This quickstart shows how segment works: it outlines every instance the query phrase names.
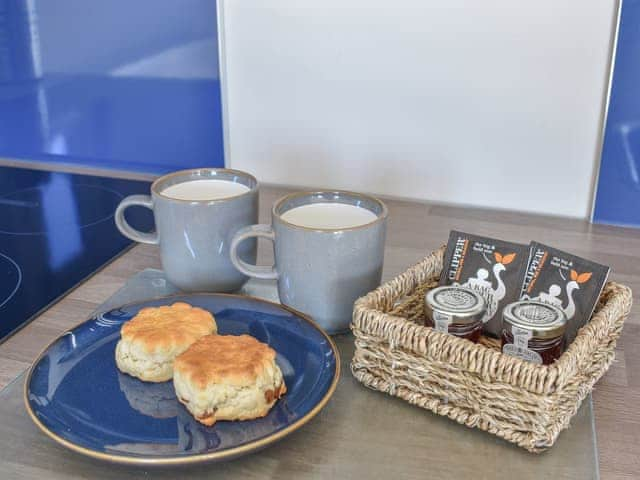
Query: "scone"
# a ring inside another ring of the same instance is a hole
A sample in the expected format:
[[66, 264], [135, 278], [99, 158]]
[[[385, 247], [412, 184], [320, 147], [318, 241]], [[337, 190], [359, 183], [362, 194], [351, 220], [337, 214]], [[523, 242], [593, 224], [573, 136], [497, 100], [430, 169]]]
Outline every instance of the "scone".
[[170, 306], [150, 307], [140, 310], [137, 315], [123, 325], [121, 329], [121, 338], [116, 347], [115, 356], [117, 367], [123, 372], [148, 382], [163, 382], [169, 380], [173, 377], [173, 365], [175, 357], [183, 352], [197, 340], [202, 337], [216, 332], [217, 328], [214, 317], [207, 311], [182, 302], [177, 302]]
[[281, 370], [275, 362], [276, 352], [269, 346], [248, 335], [210, 335], [200, 339], [184, 352], [176, 358], [174, 366], [174, 385], [178, 399], [200, 423], [211, 427], [217, 420], [247, 420], [265, 416], [278, 399], [287, 391]]

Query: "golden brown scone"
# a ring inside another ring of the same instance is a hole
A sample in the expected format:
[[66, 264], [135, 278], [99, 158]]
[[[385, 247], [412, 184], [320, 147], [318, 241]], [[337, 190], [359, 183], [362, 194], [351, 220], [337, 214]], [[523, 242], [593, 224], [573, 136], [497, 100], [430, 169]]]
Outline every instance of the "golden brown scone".
[[174, 365], [174, 385], [178, 399], [198, 421], [208, 426], [212, 425], [218, 420], [246, 420], [265, 416], [278, 399], [287, 391], [281, 371], [275, 362], [276, 352], [269, 346], [248, 335], [209, 335], [200, 339], [184, 352], [176, 358]]
[[214, 318], [210, 312], [183, 302], [177, 302], [170, 306], [152, 307], [141, 309], [136, 316], [122, 326], [121, 331], [121, 338], [116, 347], [115, 357], [118, 368], [123, 372], [149, 382], [163, 382], [171, 379], [173, 375], [173, 363], [176, 356], [183, 352], [199, 338], [217, 332], [217, 327]]

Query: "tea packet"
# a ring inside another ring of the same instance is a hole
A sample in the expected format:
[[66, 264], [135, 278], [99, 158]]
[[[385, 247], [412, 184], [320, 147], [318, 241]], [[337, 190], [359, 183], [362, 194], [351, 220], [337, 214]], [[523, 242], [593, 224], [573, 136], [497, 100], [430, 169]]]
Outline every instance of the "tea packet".
[[484, 332], [495, 337], [500, 336], [502, 312], [504, 306], [517, 300], [520, 296], [523, 277], [529, 257], [529, 246], [456, 231], [450, 233], [444, 260], [443, 268], [439, 283], [441, 285], [458, 285], [472, 288], [482, 295], [487, 305], [487, 310], [483, 318], [484, 326]]
[[521, 299], [526, 300], [530, 299], [552, 304], [562, 309], [567, 317], [566, 339], [568, 344], [574, 340], [578, 330], [590, 320], [611, 268], [536, 242], [530, 242], [530, 256], [524, 278], [521, 294]]

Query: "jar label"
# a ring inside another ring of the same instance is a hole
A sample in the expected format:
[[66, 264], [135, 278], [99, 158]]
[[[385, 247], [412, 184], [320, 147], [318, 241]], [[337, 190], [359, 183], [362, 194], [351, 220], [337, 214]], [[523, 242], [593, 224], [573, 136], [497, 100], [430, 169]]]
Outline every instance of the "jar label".
[[433, 312], [434, 328], [437, 331], [444, 333], [449, 333], [449, 326], [451, 323], [451, 316], [438, 312]]
[[515, 344], [505, 344], [502, 350], [505, 354], [519, 358], [523, 360], [538, 364], [542, 364], [542, 357], [536, 352], [527, 348], [523, 348]]
[[514, 339], [514, 344], [519, 348], [524, 349], [528, 349], [528, 342], [532, 335], [531, 331], [515, 326], [512, 327], [512, 332]]

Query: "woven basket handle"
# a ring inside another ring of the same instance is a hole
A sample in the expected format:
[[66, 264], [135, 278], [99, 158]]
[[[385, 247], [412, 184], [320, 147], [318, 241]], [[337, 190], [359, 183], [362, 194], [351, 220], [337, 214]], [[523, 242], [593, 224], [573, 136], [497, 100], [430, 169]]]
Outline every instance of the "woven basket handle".
[[239, 244], [245, 240], [254, 237], [260, 237], [275, 241], [275, 235], [270, 225], [260, 224], [256, 224], [245, 227], [236, 232], [232, 240], [230, 248], [230, 257], [233, 264], [240, 272], [250, 277], [261, 279], [278, 279], [278, 274], [274, 266], [260, 266], [250, 264], [240, 259], [237, 252]]

